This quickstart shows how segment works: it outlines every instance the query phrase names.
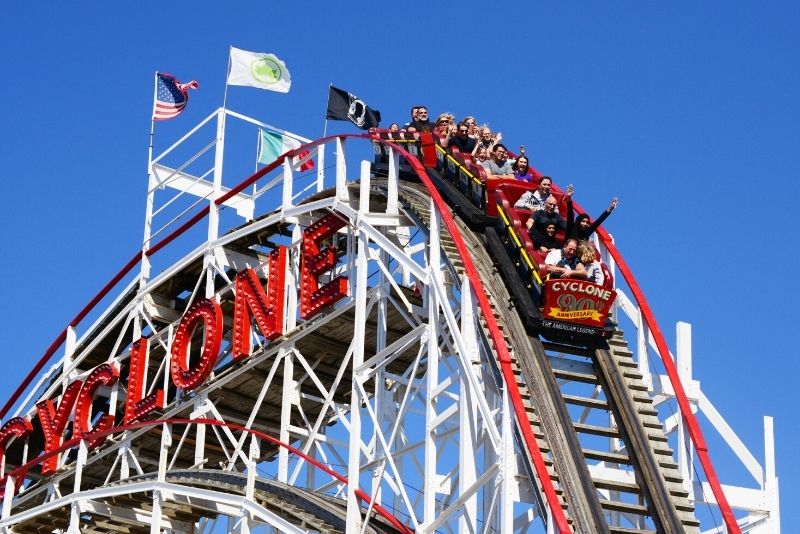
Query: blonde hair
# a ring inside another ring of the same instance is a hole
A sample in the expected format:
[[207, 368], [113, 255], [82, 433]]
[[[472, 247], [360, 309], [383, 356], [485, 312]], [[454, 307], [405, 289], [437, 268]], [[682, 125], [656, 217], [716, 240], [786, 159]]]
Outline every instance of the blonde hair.
[[594, 262], [597, 259], [595, 250], [591, 243], [587, 241], [581, 240], [578, 245], [578, 255], [582, 263], [587, 264]]
[[451, 113], [447, 112], [440, 114], [435, 121], [437, 124], [442, 121], [446, 121], [446, 122], [451, 124], [455, 121], [455, 116]]

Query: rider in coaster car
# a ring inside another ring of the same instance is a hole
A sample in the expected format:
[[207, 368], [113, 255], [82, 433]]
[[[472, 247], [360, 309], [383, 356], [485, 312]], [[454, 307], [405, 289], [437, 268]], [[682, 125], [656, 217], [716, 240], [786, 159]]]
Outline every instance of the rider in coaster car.
[[580, 240], [587, 240], [614, 210], [617, 206], [619, 201], [617, 197], [612, 198], [609, 207], [593, 222], [588, 214], [584, 213], [580, 214], [573, 219], [574, 209], [571, 195], [567, 195], [567, 237], [574, 238]]
[[484, 161], [483, 166], [486, 171], [487, 179], [513, 179], [513, 170], [512, 165], [508, 160], [508, 152], [505, 146], [501, 144], [496, 144], [491, 155], [492, 159]]

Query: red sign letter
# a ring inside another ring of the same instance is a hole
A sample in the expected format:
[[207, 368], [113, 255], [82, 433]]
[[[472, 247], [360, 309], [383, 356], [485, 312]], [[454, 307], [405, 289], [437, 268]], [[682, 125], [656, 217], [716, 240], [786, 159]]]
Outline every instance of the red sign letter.
[[251, 332], [250, 325], [251, 319], [250, 312], [252, 311], [256, 322], [264, 337], [269, 341], [281, 336], [284, 316], [284, 298], [285, 272], [287, 260], [287, 249], [282, 246], [271, 252], [269, 260], [268, 291], [266, 295], [254, 270], [249, 268], [237, 274], [235, 285], [234, 324], [232, 358], [237, 361], [250, 355], [251, 351]]
[[[102, 385], [108, 386], [113, 384], [119, 379], [119, 371], [116, 365], [106, 363], [98, 366], [89, 374], [80, 391], [75, 412], [74, 430], [73, 435], [77, 437], [86, 438], [90, 437], [92, 433], [109, 429], [114, 425], [114, 416], [108, 415], [102, 415], [92, 430], [91, 426], [92, 412], [92, 405], [96, 391]], [[107, 438], [101, 437], [89, 441], [89, 447], [94, 448]]]
[[[82, 386], [82, 381], [78, 380], [69, 384], [60, 401], [57, 410], [54, 406], [52, 400], [46, 400], [37, 404], [36, 408], [39, 422], [43, 432], [44, 440], [44, 452], [49, 452], [57, 449], [61, 446], [65, 429], [70, 417], [74, 405]], [[60, 455], [53, 455], [42, 462], [42, 475], [47, 475], [56, 471]]]
[[[216, 301], [205, 298], [195, 302], [187, 311], [179, 324], [174, 337], [172, 349], [171, 376], [173, 381], [176, 386], [185, 390], [191, 390], [202, 384], [212, 370], [217, 358], [221, 344], [223, 323], [221, 308]], [[205, 324], [205, 338], [201, 351], [200, 357], [195, 368], [190, 370], [189, 353], [189, 342], [196, 326], [201, 323]]]
[[317, 314], [326, 306], [333, 304], [347, 295], [348, 289], [347, 277], [338, 276], [323, 286], [319, 288], [319, 276], [336, 266], [336, 249], [330, 246], [320, 249], [320, 244], [326, 239], [332, 236], [341, 228], [345, 226], [345, 221], [333, 214], [328, 214], [308, 227], [303, 233], [301, 268], [301, 297], [300, 310], [302, 319], [307, 319]]
[[[32, 432], [32, 424], [27, 418], [17, 417], [8, 420], [0, 429], [0, 462], [4, 462], [6, 446], [11, 439], [24, 437]], [[0, 481], [0, 498], [4, 497], [6, 478], [5, 474]], [[19, 489], [24, 477], [19, 476], [15, 483], [16, 488]]]
[[127, 395], [125, 406], [124, 424], [129, 424], [142, 419], [150, 412], [164, 407], [164, 392], [161, 388], [144, 398], [145, 384], [149, 358], [148, 338], [143, 337], [133, 343], [130, 356]]

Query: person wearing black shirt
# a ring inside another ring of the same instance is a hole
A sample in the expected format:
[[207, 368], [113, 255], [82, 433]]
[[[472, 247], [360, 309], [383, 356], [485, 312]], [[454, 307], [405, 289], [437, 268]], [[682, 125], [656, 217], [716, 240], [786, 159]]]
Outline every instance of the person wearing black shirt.
[[408, 131], [427, 132], [433, 132], [435, 125], [429, 120], [428, 109], [424, 106], [418, 106], [416, 114], [416, 118], [410, 123], [406, 127]]
[[[531, 216], [528, 222], [529, 233], [537, 249], [547, 252], [550, 248], [556, 248], [557, 245], [547, 246], [543, 246], [544, 242], [551, 243], [547, 236], [547, 230], [548, 226], [553, 225], [556, 230], [564, 230], [566, 226], [564, 221], [556, 210], [558, 202], [555, 197], [551, 195], [546, 200], [543, 210], [535, 211]], [[545, 248], [548, 250], [541, 250]]]
[[455, 136], [450, 137], [448, 144], [448, 148], [455, 146], [461, 153], [471, 154], [477, 143], [476, 139], [469, 137], [469, 126], [462, 122], [458, 124]]
[[567, 228], [566, 233], [568, 238], [574, 238], [578, 240], [587, 240], [614, 210], [618, 204], [618, 197], [612, 198], [610, 205], [593, 223], [588, 214], [580, 214], [573, 219], [574, 211], [571, 195], [567, 195]]
[[544, 233], [537, 233], [534, 243], [536, 250], [545, 254], [549, 253], [551, 250], [558, 249], [561, 245], [561, 241], [556, 234], [557, 230], [555, 224], [548, 224], [545, 229]]

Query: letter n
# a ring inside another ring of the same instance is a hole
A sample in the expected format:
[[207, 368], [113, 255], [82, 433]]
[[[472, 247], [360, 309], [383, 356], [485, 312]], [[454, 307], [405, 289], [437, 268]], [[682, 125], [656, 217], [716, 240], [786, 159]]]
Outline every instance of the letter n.
[[[54, 451], [61, 446], [65, 430], [73, 408], [82, 386], [82, 381], [77, 380], [69, 384], [56, 409], [52, 400], [45, 400], [36, 405], [37, 414], [44, 437], [44, 452]], [[60, 455], [53, 455], [42, 461], [42, 475], [47, 475], [56, 471]]]
[[233, 330], [233, 344], [232, 355], [235, 362], [251, 355], [251, 312], [263, 336], [268, 340], [274, 340], [282, 334], [284, 315], [284, 298], [285, 276], [287, 261], [287, 249], [283, 246], [271, 252], [269, 259], [268, 292], [265, 293], [254, 270], [249, 268], [237, 274], [235, 284], [234, 325]]

